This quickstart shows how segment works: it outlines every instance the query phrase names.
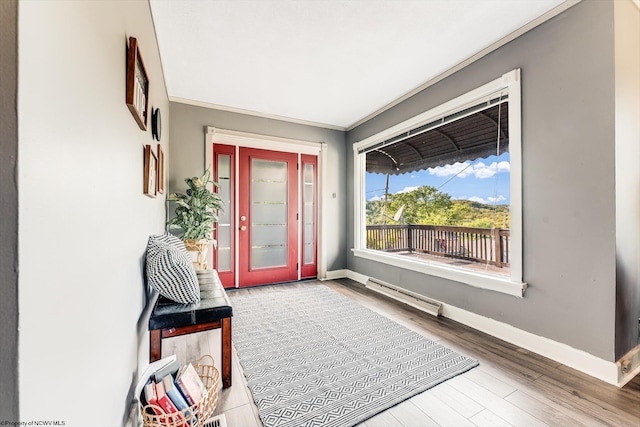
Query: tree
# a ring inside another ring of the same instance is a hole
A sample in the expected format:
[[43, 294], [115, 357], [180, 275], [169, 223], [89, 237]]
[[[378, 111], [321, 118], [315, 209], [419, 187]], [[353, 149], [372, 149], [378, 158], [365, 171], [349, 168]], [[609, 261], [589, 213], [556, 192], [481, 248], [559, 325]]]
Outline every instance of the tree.
[[374, 225], [383, 224], [382, 206], [384, 202], [379, 200], [375, 200], [371, 201], [366, 201], [366, 223], [369, 225]]
[[412, 191], [394, 194], [389, 196], [389, 205], [387, 210], [391, 216], [396, 212], [404, 205], [405, 206], [401, 222], [411, 224], [431, 224], [440, 225], [449, 224], [450, 220], [452, 203], [451, 196], [445, 193], [440, 192], [436, 188], [426, 185], [424, 185]]
[[[386, 210], [387, 216], [383, 215], [384, 200], [366, 201], [366, 217], [367, 225], [396, 224], [402, 223], [407, 224], [418, 224], [460, 226], [468, 227], [489, 228], [495, 227], [508, 229], [510, 225], [510, 218], [509, 205], [490, 205], [468, 200], [451, 200], [450, 195], [440, 192], [433, 187], [424, 186], [410, 192], [390, 195]], [[399, 222], [394, 221], [393, 217], [403, 204], [405, 206], [402, 217]]]

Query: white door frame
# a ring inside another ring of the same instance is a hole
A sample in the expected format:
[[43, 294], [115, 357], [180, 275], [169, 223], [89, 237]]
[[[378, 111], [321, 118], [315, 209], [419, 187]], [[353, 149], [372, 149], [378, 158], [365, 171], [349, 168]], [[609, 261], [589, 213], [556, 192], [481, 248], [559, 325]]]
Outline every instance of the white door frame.
[[[239, 170], [239, 147], [264, 149], [298, 154], [298, 161], [301, 154], [316, 155], [318, 159], [318, 188], [317, 259], [318, 279], [323, 280], [327, 275], [326, 256], [325, 215], [323, 206], [327, 205], [325, 199], [324, 183], [327, 175], [327, 144], [323, 142], [312, 142], [229, 130], [206, 126], [205, 131], [205, 153], [204, 170], [212, 166], [213, 156], [213, 143], [236, 146], [235, 163], [236, 177]], [[236, 244], [234, 258], [234, 283], [237, 288], [239, 281], [239, 245]], [[238, 216], [239, 190], [236, 182], [235, 188], [234, 207], [234, 214]], [[238, 241], [238, 231], [237, 226], [234, 232], [234, 240]], [[300, 278], [300, 270], [298, 270], [298, 278]], [[299, 231], [302, 225], [298, 223]], [[300, 213], [301, 205], [297, 208]], [[235, 218], [237, 225], [239, 218]], [[302, 199], [299, 197], [299, 205]], [[298, 174], [302, 173], [299, 169]]]

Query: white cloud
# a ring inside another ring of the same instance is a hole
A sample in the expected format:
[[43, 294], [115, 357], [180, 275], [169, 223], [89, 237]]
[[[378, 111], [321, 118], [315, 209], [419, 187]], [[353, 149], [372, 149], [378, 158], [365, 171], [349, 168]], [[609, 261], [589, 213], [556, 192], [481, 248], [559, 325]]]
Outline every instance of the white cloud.
[[484, 204], [486, 203], [484, 199], [480, 197], [476, 196], [471, 196], [473, 197], [469, 197], [468, 200], [475, 202], [483, 203]]
[[506, 161], [502, 161], [498, 163], [494, 162], [488, 166], [481, 162], [478, 163], [471, 167], [476, 178], [480, 179], [489, 178], [493, 177], [496, 173], [503, 172], [510, 172], [510, 163]]
[[446, 177], [454, 175], [458, 175], [459, 177], [463, 178], [467, 176], [471, 173], [472, 167], [468, 161], [464, 163], [456, 163], [452, 165], [438, 166], [434, 168], [429, 168], [428, 170], [429, 174], [434, 175], [441, 177]]
[[457, 177], [464, 178], [471, 175], [478, 179], [492, 178], [497, 172], [510, 172], [510, 165], [508, 161], [502, 161], [498, 163], [492, 162], [489, 166], [482, 162], [472, 164], [468, 161], [461, 163], [456, 163], [452, 165], [439, 166], [437, 167], [428, 169], [429, 174], [441, 177], [447, 177], [457, 175]]
[[497, 196], [499, 197], [488, 197], [485, 199], [482, 198], [477, 196], [474, 196], [466, 198], [468, 200], [484, 204], [489, 204], [498, 203], [506, 200], [506, 198], [502, 195]]
[[418, 189], [420, 187], [418, 186], [408, 186], [399, 191], [395, 194], [407, 193]]
[[382, 197], [377, 195], [375, 196], [374, 196], [368, 199], [370, 201], [377, 201], [382, 200]]

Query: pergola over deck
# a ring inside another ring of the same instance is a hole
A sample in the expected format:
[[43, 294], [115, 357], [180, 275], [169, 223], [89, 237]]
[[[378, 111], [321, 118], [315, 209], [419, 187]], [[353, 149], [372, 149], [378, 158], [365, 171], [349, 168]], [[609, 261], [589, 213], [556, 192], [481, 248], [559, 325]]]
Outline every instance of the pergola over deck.
[[[365, 149], [366, 155], [366, 172], [398, 175], [469, 160], [474, 160], [509, 151], [508, 103], [503, 97], [487, 101], [487, 106], [475, 106], [395, 136]], [[497, 145], [498, 133], [498, 122], [500, 126], [500, 134], [499, 149]]]
[[[393, 175], [401, 175], [431, 168], [465, 162], [509, 152], [509, 110], [506, 96], [497, 96], [481, 104], [477, 104], [442, 118], [402, 133], [365, 149], [366, 155], [366, 172]], [[502, 274], [509, 274], [509, 254], [510, 230], [416, 224], [386, 225], [368, 225], [366, 229], [367, 247], [374, 249], [422, 258], [432, 258], [442, 262], [463, 264], [476, 268], [480, 266]]]

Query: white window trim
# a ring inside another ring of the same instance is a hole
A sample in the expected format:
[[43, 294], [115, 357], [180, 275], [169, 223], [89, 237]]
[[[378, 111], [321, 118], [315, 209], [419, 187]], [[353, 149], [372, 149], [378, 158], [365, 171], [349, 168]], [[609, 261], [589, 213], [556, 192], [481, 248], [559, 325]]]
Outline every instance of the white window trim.
[[[322, 206], [328, 206], [328, 202], [325, 198], [323, 187], [327, 174], [327, 144], [323, 142], [314, 142], [277, 137], [230, 130], [205, 126], [205, 160], [204, 169], [210, 167], [213, 156], [213, 143], [236, 146], [236, 171], [239, 164], [238, 147], [245, 147], [261, 149], [266, 149], [283, 152], [297, 153], [300, 160], [300, 154], [316, 155], [318, 159], [317, 171], [318, 189], [318, 210], [317, 273], [319, 280], [327, 277], [327, 257], [325, 217], [326, 213]], [[236, 262], [235, 269], [236, 275], [234, 283], [238, 284], [239, 264], [239, 245], [236, 245], [235, 258]], [[234, 212], [238, 213], [239, 193], [237, 184], [235, 198], [236, 204]], [[234, 239], [238, 239], [236, 228]], [[235, 222], [238, 223], [238, 217]]]
[[[495, 291], [523, 298], [526, 286], [522, 276], [522, 164], [521, 101], [521, 88], [520, 69], [515, 69], [492, 81], [469, 92], [376, 134], [354, 144], [354, 247], [353, 252], [355, 256], [398, 267], [463, 283], [476, 287]], [[426, 262], [366, 248], [365, 226], [366, 222], [365, 178], [366, 160], [364, 155], [360, 155], [359, 151], [375, 144], [456, 111], [502, 90], [508, 91], [509, 103], [509, 142], [510, 164], [510, 222], [511, 238], [510, 277], [504, 277], [456, 268], [435, 262]]]

